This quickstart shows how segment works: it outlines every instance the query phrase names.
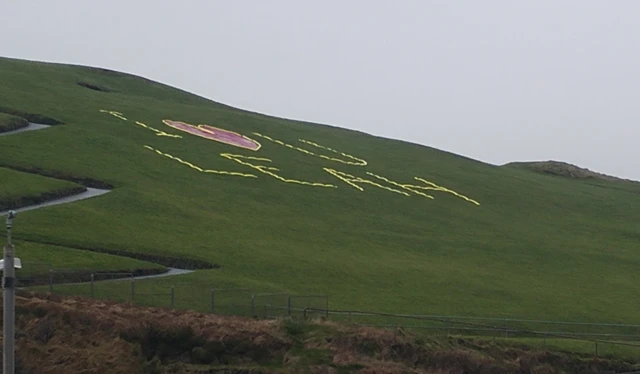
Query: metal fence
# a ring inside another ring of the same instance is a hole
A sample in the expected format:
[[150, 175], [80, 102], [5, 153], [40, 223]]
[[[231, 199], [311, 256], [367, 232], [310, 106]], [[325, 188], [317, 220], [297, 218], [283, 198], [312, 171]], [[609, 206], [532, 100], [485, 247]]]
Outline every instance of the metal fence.
[[552, 337], [564, 337], [598, 339], [613, 339], [623, 341], [640, 342], [640, 325], [603, 323], [590, 323], [501, 318], [490, 318], [455, 316], [400, 314], [395, 314], [355, 311], [332, 310], [304, 308], [297, 311], [305, 315], [311, 315], [317, 312], [325, 313], [333, 319], [351, 323], [362, 326], [397, 328], [407, 328], [443, 332], [449, 335], [463, 335], [496, 336], [505, 338]]
[[640, 325], [601, 323], [588, 323], [553, 321], [517, 319], [427, 315], [397, 314], [308, 308], [301, 308], [288, 311], [303, 318], [314, 318], [318, 313], [334, 321], [339, 321], [361, 327], [370, 327], [404, 329], [411, 329], [437, 335], [444, 335], [452, 337], [510, 340], [520, 342], [530, 348], [554, 348], [558, 350], [577, 351], [600, 357], [618, 355], [635, 358], [640, 357]]
[[[295, 310], [306, 308], [317, 310], [328, 310], [328, 295], [297, 295], [286, 293], [258, 293], [248, 289], [228, 288], [214, 288], [209, 284], [187, 283], [168, 286], [146, 279], [137, 279], [133, 273], [121, 272], [93, 272], [89, 270], [51, 269], [44, 266], [38, 272], [22, 273], [17, 276], [18, 287], [37, 291], [72, 296], [70, 295], [126, 302], [142, 306], [163, 307], [175, 309], [193, 310], [224, 315], [244, 316], [258, 318], [276, 318], [296, 315]], [[319, 312], [309, 312], [309, 316], [324, 314]], [[29, 268], [34, 268], [31, 263]]]
[[50, 270], [36, 274], [21, 273], [18, 277], [19, 286], [59, 294], [81, 296], [127, 302], [137, 305], [192, 310], [217, 314], [271, 319], [282, 318], [316, 319], [323, 318], [363, 327], [401, 328], [417, 330], [439, 335], [510, 339], [535, 339], [543, 345], [554, 339], [570, 339], [590, 345], [597, 357], [612, 346], [622, 346], [635, 349], [640, 357], [640, 325], [605, 323], [588, 323], [507, 318], [488, 318], [456, 316], [376, 313], [363, 311], [335, 310], [329, 309], [328, 295], [295, 295], [287, 293], [258, 293], [242, 288], [216, 288], [208, 284], [187, 283], [168, 286], [152, 281], [136, 279], [132, 273], [104, 273], [85, 271], [70, 271], [62, 269]]

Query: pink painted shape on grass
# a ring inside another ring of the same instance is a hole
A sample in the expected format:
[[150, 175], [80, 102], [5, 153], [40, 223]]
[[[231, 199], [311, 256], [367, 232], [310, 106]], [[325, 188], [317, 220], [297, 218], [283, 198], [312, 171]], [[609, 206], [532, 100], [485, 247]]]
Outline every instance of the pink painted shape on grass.
[[224, 142], [246, 148], [254, 150], [258, 150], [260, 148], [260, 144], [253, 140], [240, 134], [226, 130], [207, 125], [198, 125], [199, 128], [212, 133], [217, 136], [216, 140], [217, 139]]
[[190, 133], [197, 136], [235, 146], [256, 151], [262, 146], [259, 143], [247, 137], [237, 133], [207, 125], [194, 126], [180, 121], [164, 120], [163, 122], [167, 125], [173, 128]]

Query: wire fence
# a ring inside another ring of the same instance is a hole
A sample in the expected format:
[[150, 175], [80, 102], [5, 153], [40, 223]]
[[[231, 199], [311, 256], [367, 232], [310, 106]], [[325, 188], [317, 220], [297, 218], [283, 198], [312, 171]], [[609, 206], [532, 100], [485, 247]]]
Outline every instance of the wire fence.
[[353, 323], [362, 326], [366, 326], [402, 328], [410, 328], [445, 332], [448, 335], [464, 335], [495, 336], [506, 338], [517, 337], [523, 338], [532, 337], [566, 337], [600, 339], [613, 339], [640, 342], [640, 325], [595, 323], [585, 323], [554, 321], [516, 319], [429, 315], [395, 314], [355, 311], [329, 310], [313, 310], [306, 308], [298, 311], [304, 315], [320, 311], [325, 312], [334, 319]]
[[[319, 315], [337, 321], [360, 327], [369, 327], [403, 329], [410, 329], [440, 336], [489, 339], [520, 343], [528, 349], [554, 349], [562, 351], [591, 354], [595, 357], [607, 357], [620, 356], [636, 360], [640, 355], [640, 325], [597, 323], [585, 323], [537, 320], [428, 315], [396, 314], [343, 310], [319, 309], [307, 307], [303, 308], [290, 308], [286, 311], [291, 315], [304, 319], [315, 318]], [[276, 306], [270, 306], [270, 309], [283, 310]], [[635, 372], [617, 374], [640, 374]]]
[[112, 273], [57, 269], [29, 274], [22, 273], [17, 276], [19, 287], [65, 295], [82, 296], [131, 303], [137, 305], [189, 310], [218, 314], [268, 319], [286, 318], [301, 319], [328, 319], [362, 327], [401, 328], [439, 335], [508, 339], [516, 339], [526, 343], [533, 343], [550, 347], [560, 339], [575, 342], [574, 347], [600, 356], [623, 349], [635, 357], [640, 357], [640, 325], [605, 323], [591, 323], [505, 318], [482, 318], [478, 317], [382, 313], [361, 311], [330, 309], [328, 295], [297, 295], [286, 293], [259, 293], [243, 288], [214, 288], [210, 284], [180, 283], [169, 286], [164, 282], [136, 278], [133, 273], [120, 272]]
[[[175, 309], [192, 310], [210, 313], [258, 318], [275, 318], [293, 316], [293, 309], [307, 308], [317, 310], [329, 310], [328, 295], [297, 295], [286, 293], [258, 293], [248, 289], [230, 288], [214, 288], [210, 284], [180, 283], [169, 286], [150, 279], [139, 279], [131, 272], [93, 272], [89, 270], [54, 269], [44, 266], [30, 273], [22, 272], [16, 276], [18, 287], [40, 292], [48, 292], [68, 296], [79, 296], [125, 302], [143, 306], [163, 307]], [[316, 316], [324, 313], [313, 312]], [[29, 268], [37, 268], [30, 263]]]

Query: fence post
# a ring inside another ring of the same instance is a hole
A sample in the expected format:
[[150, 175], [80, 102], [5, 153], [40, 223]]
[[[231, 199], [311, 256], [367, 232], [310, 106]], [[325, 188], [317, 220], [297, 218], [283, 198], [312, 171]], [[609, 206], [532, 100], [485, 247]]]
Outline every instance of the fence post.
[[288, 317], [291, 317], [291, 295], [287, 295], [287, 311]]
[[135, 294], [135, 281], [133, 277], [132, 276], [131, 285], [131, 304], [134, 304]]
[[175, 295], [175, 290], [173, 285], [171, 288], [171, 308], [174, 309]]
[[94, 273], [91, 273], [90, 289], [90, 293], [92, 300], [94, 297]]
[[213, 288], [210, 290], [211, 306], [211, 313], [214, 314], [215, 314], [215, 291]]
[[328, 295], [326, 295], [325, 298], [325, 308], [326, 314], [325, 316], [328, 321], [329, 315], [329, 306]]
[[252, 294], [251, 297], [251, 311], [252, 317], [256, 318], [255, 307], [255, 295]]
[[50, 293], [52, 293], [54, 292], [53, 285], [53, 269], [50, 269], [49, 272], [49, 285]]
[[508, 338], [508, 331], [507, 327], [508, 321], [506, 318], [504, 321], [504, 328], [505, 334], [505, 338]]

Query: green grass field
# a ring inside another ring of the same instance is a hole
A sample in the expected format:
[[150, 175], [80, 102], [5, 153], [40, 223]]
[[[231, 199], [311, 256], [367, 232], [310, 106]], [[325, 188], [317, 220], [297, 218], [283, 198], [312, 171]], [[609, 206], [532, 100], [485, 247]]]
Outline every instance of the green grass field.
[[[138, 77], [92, 68], [0, 59], [3, 82], [0, 88], [1, 105], [17, 112], [54, 119], [63, 123], [45, 130], [0, 137], [0, 166], [103, 182], [114, 187], [111, 193], [96, 198], [21, 214], [14, 223], [16, 239], [75, 248], [99, 248], [203, 260], [220, 265], [218, 270], [200, 270], [190, 275], [149, 281], [159, 287], [192, 282], [206, 286], [190, 288], [194, 300], [207, 287], [247, 287], [255, 290], [329, 295], [331, 308], [392, 312], [637, 323], [640, 253], [640, 186], [631, 183], [579, 181], [543, 175], [519, 168], [494, 166], [431, 148], [324, 125], [281, 119], [240, 110]], [[199, 137], [164, 125], [164, 119], [211, 125], [247, 136], [263, 145], [257, 152]], [[430, 186], [426, 180], [475, 200], [479, 205], [446, 191], [419, 189]], [[1, 179], [0, 194], [4, 199], [13, 189]], [[82, 81], [102, 88], [100, 92], [81, 86]]]

